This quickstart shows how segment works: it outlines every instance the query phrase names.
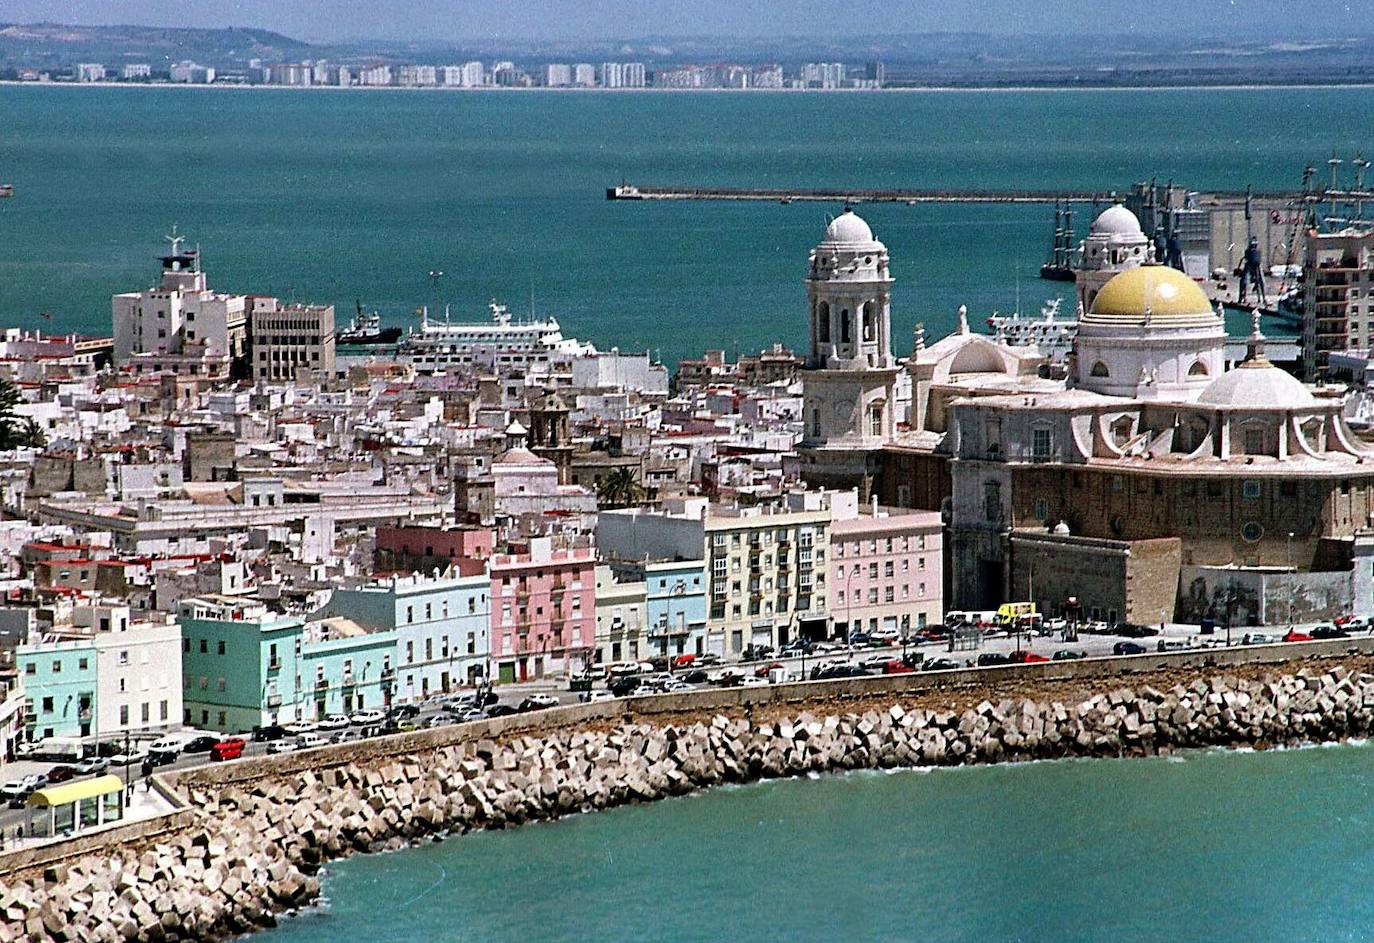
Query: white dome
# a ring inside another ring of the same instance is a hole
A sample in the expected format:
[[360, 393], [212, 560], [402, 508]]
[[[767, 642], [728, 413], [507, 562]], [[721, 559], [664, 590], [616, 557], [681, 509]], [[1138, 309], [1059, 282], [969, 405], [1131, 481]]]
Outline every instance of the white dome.
[[843, 213], [833, 219], [827, 227], [824, 239], [824, 243], [853, 244], [870, 244], [876, 241], [868, 224], [850, 209], [846, 207]]
[[1091, 234], [1098, 235], [1142, 236], [1143, 232], [1138, 219], [1130, 210], [1118, 203], [1110, 207], [1098, 216], [1091, 225]]
[[1247, 361], [1208, 384], [1198, 397], [1197, 403], [1225, 407], [1243, 407], [1256, 410], [1277, 409], [1297, 409], [1314, 406], [1316, 399], [1307, 387], [1285, 371], [1264, 361]]

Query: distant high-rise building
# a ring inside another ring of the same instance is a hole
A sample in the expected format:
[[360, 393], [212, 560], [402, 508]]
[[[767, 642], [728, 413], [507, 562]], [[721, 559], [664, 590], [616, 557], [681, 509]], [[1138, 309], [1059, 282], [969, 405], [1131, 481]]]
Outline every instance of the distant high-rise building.
[[833, 89], [842, 87], [846, 78], [846, 69], [843, 63], [808, 63], [803, 66], [801, 73], [801, 78], [805, 87], [810, 88]]
[[622, 63], [610, 62], [603, 62], [599, 68], [599, 84], [604, 88], [619, 88], [624, 86], [624, 69]]
[[190, 60], [185, 60], [171, 66], [169, 70], [169, 77], [172, 82], [195, 84], [208, 84], [214, 82], [216, 73], [214, 68], [201, 66]]
[[461, 84], [465, 87], [479, 87], [484, 85], [484, 73], [483, 64], [479, 61], [469, 61], [463, 65], [463, 80]]
[[143, 63], [124, 64], [121, 68], [120, 73], [122, 80], [137, 80], [149, 78], [151, 75], [151, 68], [149, 64]]
[[431, 87], [437, 84], [437, 71], [434, 66], [426, 65], [404, 65], [399, 67], [396, 80], [398, 85], [406, 87]]
[[646, 84], [646, 69], [644, 63], [640, 62], [623, 63], [623, 83], [626, 88], [643, 88]]
[[388, 86], [392, 84], [392, 71], [390, 66], [386, 64], [375, 64], [359, 68], [358, 81], [361, 86]]
[[779, 89], [784, 87], [784, 80], [781, 66], [774, 64], [768, 64], [756, 68], [753, 72], [750, 85], [755, 88], [772, 89]]
[[869, 81], [875, 83], [877, 87], [882, 87], [885, 83], [885, 67], [883, 62], [879, 61], [871, 61], [866, 64], [865, 71], [865, 78]]
[[573, 77], [572, 65], [564, 63], [548, 63], [543, 68], [543, 84], [547, 87], [561, 87], [571, 85]]
[[578, 63], [573, 68], [574, 70], [573, 81], [575, 85], [583, 87], [593, 87], [596, 83], [596, 71], [594, 66], [589, 63]]
[[97, 63], [81, 63], [76, 66], [76, 78], [78, 82], [86, 83], [103, 81], [106, 76], [106, 69], [104, 65]]

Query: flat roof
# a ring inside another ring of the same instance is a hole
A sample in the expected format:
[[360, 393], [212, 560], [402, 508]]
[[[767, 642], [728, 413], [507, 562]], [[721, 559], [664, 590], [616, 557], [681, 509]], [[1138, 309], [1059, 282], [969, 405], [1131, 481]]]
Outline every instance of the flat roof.
[[90, 799], [121, 791], [124, 787], [123, 781], [116, 775], [104, 775], [93, 779], [67, 783], [37, 790], [28, 797], [28, 805], [50, 807], [72, 803], [81, 800]]

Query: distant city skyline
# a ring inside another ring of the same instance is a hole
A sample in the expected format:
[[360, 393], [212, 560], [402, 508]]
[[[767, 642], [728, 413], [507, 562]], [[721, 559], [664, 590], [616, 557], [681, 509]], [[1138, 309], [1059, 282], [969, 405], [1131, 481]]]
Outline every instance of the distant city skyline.
[[1146, 5], [1132, 0], [1043, 0], [1031, 5], [1018, 0], [989, 0], [958, 6], [935, 0], [854, 0], [842, 6], [820, 0], [764, 0], [746, 5], [726, 0], [679, 2], [672, 0], [574, 0], [295, 0], [287, 5], [276, 0], [240, 0], [230, 3], [202, 0], [7, 0], [0, 12], [1, 22], [54, 22], [78, 25], [122, 25], [261, 28], [308, 41], [328, 42], [374, 39], [450, 42], [506, 40], [568, 42], [707, 37], [814, 37], [839, 38], [954, 31], [1003, 35], [1021, 33], [1097, 36], [1134, 33], [1281, 42], [1287, 40], [1370, 32], [1363, 16], [1371, 7], [1338, 0], [1308, 0], [1297, 19], [1288, 0], [1227, 0], [1199, 3], [1188, 0], [1157, 0]]

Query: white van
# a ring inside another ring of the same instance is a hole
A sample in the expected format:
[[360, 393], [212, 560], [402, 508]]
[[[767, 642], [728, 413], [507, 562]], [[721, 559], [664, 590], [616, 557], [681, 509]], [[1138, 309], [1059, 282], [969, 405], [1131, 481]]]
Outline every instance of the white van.
[[161, 753], [176, 754], [181, 752], [184, 742], [183, 738], [178, 736], [165, 736], [153, 742], [149, 747], [149, 753]]
[[317, 733], [305, 733], [298, 736], [296, 740], [296, 745], [297, 749], [308, 749], [326, 745], [327, 741]]

